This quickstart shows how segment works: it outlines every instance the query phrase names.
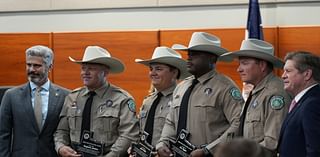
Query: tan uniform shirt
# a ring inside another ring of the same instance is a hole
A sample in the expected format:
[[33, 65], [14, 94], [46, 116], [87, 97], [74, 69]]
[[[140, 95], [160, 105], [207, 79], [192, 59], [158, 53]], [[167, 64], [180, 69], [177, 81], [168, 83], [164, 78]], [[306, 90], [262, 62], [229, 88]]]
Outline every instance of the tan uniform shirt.
[[291, 100], [290, 96], [284, 91], [284, 86], [283, 81], [272, 73], [270, 73], [253, 89], [252, 94], [252, 98], [248, 107], [245, 120], [243, 134], [244, 137], [252, 139], [258, 142], [263, 146], [271, 150], [275, 150], [277, 147], [280, 132], [282, 123], [288, 111]]
[[[169, 111], [170, 107], [172, 103], [172, 95], [174, 88], [175, 90], [176, 85], [173, 86], [161, 92], [164, 95], [162, 96], [158, 105], [155, 112], [154, 123], [153, 133], [152, 140], [152, 145], [155, 146], [159, 140], [161, 135], [162, 130], [165, 122], [166, 117]], [[140, 131], [142, 132], [144, 131], [146, 122], [148, 115], [150, 109], [152, 104], [157, 97], [158, 92], [156, 91], [144, 99], [143, 104], [141, 107], [139, 119], [140, 121]]]
[[[93, 140], [104, 143], [105, 147], [106, 157], [112, 157], [127, 155], [127, 150], [132, 141], [137, 141], [139, 132], [138, 120], [135, 114], [135, 104], [131, 95], [122, 89], [111, 84], [106, 84], [100, 88], [95, 90], [96, 94], [93, 99], [91, 114], [90, 132], [94, 132], [93, 136]], [[72, 142], [80, 142], [82, 115], [85, 103], [89, 95], [89, 90], [85, 87], [75, 90], [67, 96], [60, 117], [60, 121], [54, 139], [57, 152], [60, 147], [65, 145], [70, 146]]]
[[[186, 129], [190, 134], [189, 140], [193, 145], [199, 146], [208, 144], [206, 147], [213, 155], [215, 146], [220, 142], [226, 140], [228, 133], [235, 133], [238, 131], [239, 123], [239, 119], [243, 102], [241, 94], [234, 82], [225, 76], [216, 72], [215, 69], [198, 78], [199, 83], [194, 88], [191, 93], [188, 106], [187, 125]], [[164, 145], [169, 146], [168, 140], [170, 139], [174, 140], [176, 138], [179, 115], [179, 109], [184, 94], [188, 88], [192, 84], [193, 76], [186, 79], [178, 85], [173, 95], [172, 107], [167, 117], [161, 136], [160, 141], [157, 145], [157, 149]]]

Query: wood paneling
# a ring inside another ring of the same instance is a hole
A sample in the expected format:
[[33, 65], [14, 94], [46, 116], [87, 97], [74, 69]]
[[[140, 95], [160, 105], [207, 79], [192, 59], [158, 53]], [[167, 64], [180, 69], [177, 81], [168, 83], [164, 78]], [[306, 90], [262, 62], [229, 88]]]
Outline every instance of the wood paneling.
[[128, 91], [134, 96], [138, 105], [142, 103], [143, 98], [147, 95], [150, 83], [148, 77], [148, 68], [134, 62], [135, 58], [150, 58], [155, 47], [158, 46], [158, 31], [130, 31], [126, 32], [95, 32], [73, 33], [54, 33], [53, 38], [54, 43], [53, 45], [56, 56], [56, 63], [54, 73], [54, 81], [63, 86], [73, 89], [82, 86], [82, 82], [80, 78], [80, 66], [68, 60], [68, 55], [81, 60], [86, 47], [90, 45], [97, 45], [107, 49], [112, 54], [110, 55], [123, 61], [126, 66], [125, 72], [120, 74], [110, 74], [107, 79], [112, 83]]
[[9, 34], [0, 34], [0, 55], [1, 53], [0, 62], [0, 86], [11, 85], [18, 85], [26, 82], [27, 80], [26, 74], [25, 57], [25, 50], [30, 47], [36, 45], [41, 45], [50, 46], [50, 33], [13, 33]]
[[[217, 36], [221, 39], [222, 43], [222, 46], [230, 51], [235, 51], [240, 49], [241, 43], [242, 41], [245, 37], [245, 29], [235, 28], [233, 29], [205, 29], [183, 30], [162, 30], [160, 33], [160, 44], [163, 45], [171, 47], [173, 44], [178, 43], [183, 44], [187, 46], [193, 32], [200, 31], [208, 32]], [[225, 74], [231, 78], [237, 83], [240, 88], [242, 87], [242, 83], [238, 74], [236, 70], [238, 66], [238, 62], [235, 60], [232, 62], [218, 62], [217, 65], [217, 70], [220, 72]], [[265, 28], [264, 31], [265, 36], [265, 40], [271, 43], [271, 44], [276, 45], [277, 33], [277, 29], [275, 28]], [[187, 57], [186, 56], [185, 52], [180, 52], [184, 57], [185, 58]], [[275, 46], [275, 50], [277, 50], [277, 47]]]
[[[50, 75], [52, 81], [67, 88], [72, 89], [82, 86], [82, 82], [80, 78], [80, 66], [68, 60], [68, 55], [80, 60], [87, 45], [98, 45], [105, 48], [110, 51], [111, 55], [118, 58], [124, 62], [126, 66], [125, 72], [121, 74], [108, 75], [110, 82], [123, 88], [130, 92], [135, 97], [138, 107], [142, 102], [143, 98], [147, 95], [150, 83], [148, 76], [148, 68], [133, 61], [137, 58], [146, 59], [150, 58], [155, 47], [160, 45], [170, 47], [174, 44], [178, 43], [187, 45], [193, 32], [198, 31], [204, 31], [215, 35], [221, 38], [222, 42], [222, 47], [226, 48], [230, 51], [235, 51], [239, 49], [245, 33], [243, 28], [236, 28], [232, 29], [201, 29], [179, 30], [141, 31], [129, 31], [66, 33], [20, 33], [0, 34], [0, 86], [13, 85], [17, 85], [26, 82], [25, 65], [25, 50], [34, 45], [45, 45], [53, 48], [55, 56], [54, 67]], [[288, 51], [303, 50], [312, 52], [320, 55], [320, 27], [282, 27], [278, 28], [264, 28], [265, 40], [274, 45], [275, 49], [275, 54], [282, 59]], [[238, 65], [237, 60], [230, 63], [218, 62], [217, 67], [218, 71], [227, 75], [233, 79], [241, 88], [242, 84], [236, 69]], [[282, 70], [276, 70], [277, 74], [281, 76]], [[181, 52], [184, 58], [186, 58], [186, 52]]]

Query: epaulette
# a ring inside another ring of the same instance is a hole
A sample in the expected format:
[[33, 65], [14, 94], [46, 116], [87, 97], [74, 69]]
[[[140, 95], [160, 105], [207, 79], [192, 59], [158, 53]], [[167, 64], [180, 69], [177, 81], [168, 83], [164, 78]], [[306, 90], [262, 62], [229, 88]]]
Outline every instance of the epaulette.
[[79, 91], [83, 89], [85, 87], [81, 87], [77, 88], [71, 91], [71, 93], [74, 93]]
[[131, 94], [130, 94], [126, 91], [119, 87], [114, 85], [109, 86], [111, 87], [113, 92], [115, 92], [123, 94], [125, 96], [132, 97]]

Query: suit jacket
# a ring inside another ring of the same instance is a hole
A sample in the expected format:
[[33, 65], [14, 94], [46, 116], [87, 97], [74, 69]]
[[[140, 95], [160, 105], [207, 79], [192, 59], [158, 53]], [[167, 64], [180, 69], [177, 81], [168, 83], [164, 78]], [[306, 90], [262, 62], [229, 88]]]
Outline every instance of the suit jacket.
[[46, 119], [41, 130], [38, 128], [33, 109], [31, 99], [31, 91], [29, 83], [10, 89], [5, 93], [0, 109], [0, 156], [3, 157], [56, 157], [58, 156], [54, 148], [53, 135], [55, 131], [59, 121], [59, 115], [63, 105], [65, 97], [68, 93], [68, 90], [52, 83], [50, 83], [49, 94], [48, 111]]
[[280, 137], [279, 145], [280, 157], [320, 157], [320, 85], [316, 85], [307, 91], [298, 102], [298, 106], [295, 107], [287, 116], [282, 126]]

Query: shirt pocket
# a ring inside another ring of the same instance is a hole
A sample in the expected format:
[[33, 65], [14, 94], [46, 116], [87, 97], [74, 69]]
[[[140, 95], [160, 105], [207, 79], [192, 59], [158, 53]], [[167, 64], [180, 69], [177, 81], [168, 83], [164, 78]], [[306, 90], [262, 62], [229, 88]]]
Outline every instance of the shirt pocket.
[[[207, 122], [209, 119], [210, 121], [214, 120], [215, 114], [216, 116], [218, 112], [217, 111], [216, 105], [214, 103], [204, 102], [200, 104], [199, 103], [194, 105], [194, 109], [192, 111], [195, 115], [195, 117], [199, 118], [197, 119], [201, 121], [202, 122]], [[189, 111], [187, 112], [189, 112], [192, 110], [188, 109]]]
[[118, 110], [110, 108], [109, 108], [104, 111], [100, 113], [97, 115], [97, 119], [98, 125], [102, 126], [103, 132], [113, 132], [117, 131], [117, 127], [119, 126], [119, 121]]
[[72, 131], [76, 130], [77, 128], [80, 129], [81, 127], [82, 118], [80, 117], [83, 116], [79, 114], [78, 108], [69, 108], [68, 110], [67, 117], [70, 129]]
[[259, 114], [251, 114], [250, 116], [249, 114], [246, 121], [248, 125], [246, 126], [250, 127], [247, 129], [251, 130], [252, 134], [253, 135], [250, 135], [250, 130], [249, 132], [249, 136], [253, 136], [252, 137], [253, 139], [259, 141], [264, 137], [263, 126], [262, 118], [261, 118]]

